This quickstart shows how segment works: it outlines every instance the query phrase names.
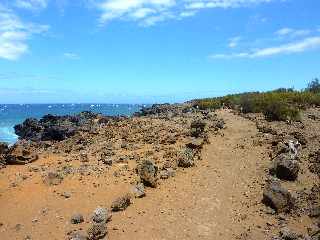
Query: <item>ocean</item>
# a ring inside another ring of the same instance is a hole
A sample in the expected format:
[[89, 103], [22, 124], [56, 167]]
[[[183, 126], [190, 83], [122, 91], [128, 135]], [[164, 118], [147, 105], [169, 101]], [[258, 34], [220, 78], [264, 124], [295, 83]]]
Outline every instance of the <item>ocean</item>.
[[14, 128], [13, 127], [17, 124], [22, 123], [25, 119], [30, 117], [38, 119], [47, 114], [59, 115], [76, 114], [83, 111], [90, 111], [106, 115], [113, 116], [122, 115], [129, 116], [138, 111], [145, 105], [115, 104], [5, 104], [0, 104], [0, 142], [6, 142], [12, 144], [17, 141], [18, 137], [14, 132]]

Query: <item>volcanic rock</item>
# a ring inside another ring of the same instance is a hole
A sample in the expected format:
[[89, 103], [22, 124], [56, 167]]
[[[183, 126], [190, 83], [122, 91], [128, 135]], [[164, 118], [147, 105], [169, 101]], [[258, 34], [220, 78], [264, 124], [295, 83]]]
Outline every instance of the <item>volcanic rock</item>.
[[131, 191], [135, 198], [141, 198], [145, 196], [146, 195], [145, 193], [145, 189], [143, 184], [141, 183], [138, 184], [132, 187]]
[[96, 223], [104, 223], [108, 222], [111, 218], [112, 216], [107, 209], [101, 207], [97, 207], [99, 208], [96, 208], [94, 212], [93, 211], [92, 221]]
[[106, 236], [107, 232], [107, 228], [106, 224], [102, 222], [103, 223], [93, 223], [91, 227], [87, 230], [88, 237], [88, 240], [97, 240], [102, 239]]
[[266, 184], [263, 194], [263, 200], [262, 200], [264, 204], [274, 209], [279, 213], [280, 212], [290, 212], [294, 206], [294, 199], [292, 196], [289, 191], [281, 186], [279, 181], [272, 179], [271, 178]]
[[289, 154], [279, 154], [281, 155], [277, 156], [273, 163], [273, 165], [270, 170], [270, 173], [275, 175], [280, 179], [292, 181], [296, 180], [298, 176], [300, 167], [298, 161], [294, 159], [293, 160]]
[[131, 203], [131, 198], [130, 194], [127, 194], [123, 196], [118, 198], [112, 203], [111, 207], [112, 211], [116, 212], [118, 211], [122, 211], [126, 209]]
[[82, 214], [76, 213], [78, 214], [74, 214], [71, 218], [71, 223], [74, 224], [79, 224], [83, 222], [84, 222], [84, 218]]
[[144, 160], [138, 164], [137, 168], [137, 172], [140, 177], [140, 178], [145, 185], [148, 186], [155, 187], [157, 186], [157, 182], [158, 168], [152, 161], [148, 160]]
[[23, 142], [19, 142], [9, 149], [6, 156], [6, 160], [7, 164], [22, 165], [35, 161], [38, 159], [38, 155], [35, 153], [35, 149], [30, 145]]

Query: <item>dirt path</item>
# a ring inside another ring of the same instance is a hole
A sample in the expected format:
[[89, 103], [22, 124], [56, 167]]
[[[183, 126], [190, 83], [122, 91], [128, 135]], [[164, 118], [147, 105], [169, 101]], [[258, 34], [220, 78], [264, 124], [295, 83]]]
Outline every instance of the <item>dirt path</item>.
[[184, 174], [168, 180], [160, 186], [160, 190], [147, 192], [148, 196], [142, 200], [136, 200], [134, 207], [130, 207], [127, 211], [115, 216], [110, 224], [109, 239], [215, 239], [226, 240], [234, 239], [242, 233], [248, 232], [248, 235], [242, 235], [242, 239], [266, 239], [266, 232], [262, 232], [267, 223], [272, 224], [270, 217], [262, 212], [263, 207], [260, 202], [262, 194], [261, 185], [264, 181], [265, 172], [268, 162], [265, 147], [253, 146], [253, 137], [258, 133], [254, 123], [224, 110], [217, 113], [226, 121], [227, 128], [222, 131], [222, 135], [212, 136], [210, 145], [207, 145], [203, 152], [203, 160], [199, 162], [197, 168], [185, 170]]
[[[262, 194], [261, 185], [264, 181], [265, 171], [269, 163], [264, 146], [254, 146], [253, 142], [257, 132], [255, 124], [243, 118], [224, 110], [217, 113], [226, 121], [226, 129], [222, 130], [219, 135], [211, 136], [210, 143], [203, 151], [202, 160], [198, 162], [196, 167], [179, 171], [176, 177], [166, 180], [156, 189], [147, 189], [147, 197], [134, 200], [134, 204], [125, 211], [113, 215], [112, 220], [108, 225], [109, 239], [113, 240], [142, 239], [158, 240], [189, 239], [204, 239], [231, 240], [245, 232], [250, 234], [239, 239], [251, 239], [258, 240], [267, 239], [264, 230], [269, 225], [273, 224], [270, 216], [264, 213], [264, 208], [260, 202]], [[0, 219], [5, 225], [0, 228], [0, 239], [26, 239], [26, 235], [31, 235], [33, 239], [64, 239], [68, 231], [73, 230], [86, 229], [90, 221], [86, 216], [86, 223], [78, 225], [70, 225], [70, 217], [76, 210], [88, 217], [97, 206], [104, 206], [108, 207], [115, 197], [127, 191], [128, 183], [114, 184], [113, 179], [108, 177], [96, 179], [92, 176], [87, 176], [81, 180], [70, 177], [61, 184], [50, 188], [42, 183], [41, 176], [36, 174], [29, 180], [25, 181], [16, 187], [8, 187], [6, 181], [0, 182], [0, 198], [1, 210]], [[27, 171], [26, 166], [11, 166], [5, 172], [1, 179], [5, 180], [7, 175], [13, 178], [20, 172]], [[72, 191], [72, 197], [68, 199], [59, 196], [59, 192]], [[44, 161], [52, 162], [52, 159], [44, 159], [36, 163], [40, 165]]]

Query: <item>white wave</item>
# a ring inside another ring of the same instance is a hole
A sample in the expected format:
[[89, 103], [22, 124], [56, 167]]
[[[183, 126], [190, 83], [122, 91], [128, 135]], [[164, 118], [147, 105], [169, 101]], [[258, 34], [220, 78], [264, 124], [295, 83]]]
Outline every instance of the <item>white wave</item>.
[[14, 131], [13, 127], [5, 126], [7, 127], [0, 127], [0, 141], [8, 142], [9, 143], [13, 143], [17, 141], [18, 137], [14, 132]]

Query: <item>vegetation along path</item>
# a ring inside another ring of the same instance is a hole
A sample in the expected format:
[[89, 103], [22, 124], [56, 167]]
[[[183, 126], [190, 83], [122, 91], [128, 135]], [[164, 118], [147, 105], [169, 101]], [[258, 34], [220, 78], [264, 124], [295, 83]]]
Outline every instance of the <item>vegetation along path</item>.
[[267, 233], [262, 231], [272, 220], [262, 214], [263, 207], [261, 203], [262, 189], [266, 169], [268, 165], [268, 159], [265, 147], [254, 144], [254, 139], [258, 132], [254, 123], [237, 115], [232, 114], [229, 110], [219, 110], [218, 115], [226, 121], [226, 128], [218, 135], [210, 137], [210, 143], [203, 151], [202, 161], [198, 162], [198, 166], [192, 170], [188, 169], [182, 174], [174, 178], [169, 179], [161, 185], [159, 190], [148, 192], [148, 197], [141, 201], [137, 201], [134, 208], [129, 208], [121, 214], [114, 217], [108, 229], [117, 229], [109, 232], [110, 239], [142, 239], [147, 236], [151, 239], [254, 239], [266, 239]]

